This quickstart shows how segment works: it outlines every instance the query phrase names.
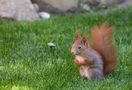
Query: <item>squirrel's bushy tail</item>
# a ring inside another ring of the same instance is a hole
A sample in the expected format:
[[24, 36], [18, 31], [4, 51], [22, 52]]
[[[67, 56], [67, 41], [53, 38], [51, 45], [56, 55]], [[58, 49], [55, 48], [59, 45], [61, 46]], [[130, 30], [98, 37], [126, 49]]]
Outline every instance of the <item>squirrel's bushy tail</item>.
[[116, 59], [117, 59], [115, 47], [113, 43], [112, 38], [113, 34], [112, 29], [108, 24], [109, 23], [104, 22], [106, 23], [104, 23], [99, 27], [94, 27], [94, 28], [91, 33], [92, 37], [93, 44], [93, 48], [98, 52], [100, 53], [103, 59], [104, 65], [104, 75], [111, 73], [116, 67], [117, 66], [117, 62]]

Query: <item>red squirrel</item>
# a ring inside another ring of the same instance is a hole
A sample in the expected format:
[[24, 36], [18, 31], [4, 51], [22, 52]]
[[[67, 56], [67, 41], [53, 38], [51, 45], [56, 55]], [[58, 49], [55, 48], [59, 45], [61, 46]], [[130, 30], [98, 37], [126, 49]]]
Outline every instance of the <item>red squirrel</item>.
[[86, 37], [86, 35], [84, 35], [81, 37], [80, 33], [77, 33], [76, 38], [73, 44], [72, 43], [71, 52], [72, 53], [75, 55], [74, 64], [78, 66], [80, 70], [80, 76], [85, 77], [91, 80], [92, 79], [100, 80], [105, 78], [105, 76], [111, 73], [116, 68], [117, 64], [117, 57], [114, 42], [113, 44], [112, 38], [113, 34], [112, 29], [108, 24], [108, 23], [104, 22], [101, 26], [95, 26], [91, 32], [91, 36], [93, 45], [93, 47], [91, 47]]

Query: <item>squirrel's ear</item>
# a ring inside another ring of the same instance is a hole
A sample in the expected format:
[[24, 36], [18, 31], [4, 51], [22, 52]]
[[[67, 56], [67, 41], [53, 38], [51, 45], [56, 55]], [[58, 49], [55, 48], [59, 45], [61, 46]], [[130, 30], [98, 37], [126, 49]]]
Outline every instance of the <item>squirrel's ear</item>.
[[87, 42], [86, 34], [84, 33], [83, 32], [82, 40], [83, 42]]
[[87, 34], [83, 33], [82, 42], [86, 47], [89, 47], [90, 46], [86, 37], [86, 35]]
[[100, 25], [100, 28], [106, 29], [104, 28], [109, 28], [109, 25], [107, 21], [104, 22], [104, 23]]
[[76, 35], [76, 39], [81, 39], [81, 36], [79, 32], [77, 32]]

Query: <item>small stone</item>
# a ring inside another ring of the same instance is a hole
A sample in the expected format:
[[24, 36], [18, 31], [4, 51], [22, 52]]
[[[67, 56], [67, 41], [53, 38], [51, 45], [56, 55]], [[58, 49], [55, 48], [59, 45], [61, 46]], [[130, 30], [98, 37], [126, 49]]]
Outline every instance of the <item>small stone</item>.
[[49, 19], [50, 18], [50, 14], [46, 12], [40, 12], [37, 14], [41, 17], [39, 18], [45, 19]]

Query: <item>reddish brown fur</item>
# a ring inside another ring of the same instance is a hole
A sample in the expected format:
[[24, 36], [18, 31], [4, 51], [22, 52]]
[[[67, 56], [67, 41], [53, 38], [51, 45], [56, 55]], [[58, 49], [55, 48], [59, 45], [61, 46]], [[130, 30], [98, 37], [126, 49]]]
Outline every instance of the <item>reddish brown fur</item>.
[[97, 52], [91, 48], [85, 36], [85, 34], [82, 38], [79, 33], [78, 35], [77, 33], [76, 39], [72, 46], [71, 51], [74, 55], [75, 53], [75, 57], [74, 62], [80, 69], [80, 75], [89, 79], [95, 79], [99, 80], [104, 78], [103, 71], [103, 61], [101, 57], [98, 52]]
[[[80, 75], [83, 76], [87, 77], [89, 79], [102, 79], [104, 78], [103, 75], [106, 75], [112, 72], [116, 67], [116, 53], [114, 45], [112, 41], [112, 30], [106, 22], [99, 27], [96, 26], [92, 31], [91, 36], [92, 34], [93, 47], [94, 49], [91, 48], [86, 38], [86, 34], [85, 36], [84, 34], [82, 38], [78, 32], [76, 38], [76, 39], [73, 44], [71, 50], [71, 51], [75, 56], [74, 62], [80, 69]], [[81, 49], [77, 49], [80, 47], [81, 45]]]

